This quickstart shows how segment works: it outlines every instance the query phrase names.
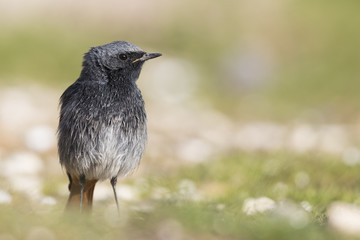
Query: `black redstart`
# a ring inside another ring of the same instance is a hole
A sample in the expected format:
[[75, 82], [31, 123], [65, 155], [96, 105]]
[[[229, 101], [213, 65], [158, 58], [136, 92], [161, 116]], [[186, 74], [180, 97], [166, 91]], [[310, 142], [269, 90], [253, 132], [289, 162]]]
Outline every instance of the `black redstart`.
[[116, 203], [119, 210], [115, 185], [116, 187], [117, 178], [125, 176], [134, 170], [139, 164], [144, 151], [147, 137], [146, 114], [144, 106], [144, 101], [136, 82], [140, 74], [143, 63], [147, 60], [161, 56], [159, 53], [147, 53], [132, 43], [124, 41], [118, 41], [92, 48], [84, 55], [83, 68], [79, 78], [65, 90], [60, 99], [60, 116], [58, 130], [58, 149], [61, 165], [65, 168], [70, 181], [69, 186], [70, 194], [66, 208], [79, 207], [81, 212], [83, 208], [91, 209], [95, 184], [100, 180], [110, 179]]

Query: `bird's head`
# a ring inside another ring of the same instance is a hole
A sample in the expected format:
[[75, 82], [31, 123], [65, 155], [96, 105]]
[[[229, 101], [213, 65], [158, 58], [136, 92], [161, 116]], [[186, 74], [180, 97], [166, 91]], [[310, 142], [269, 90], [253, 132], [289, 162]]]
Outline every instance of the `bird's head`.
[[136, 81], [140, 73], [143, 63], [148, 60], [154, 58], [161, 56], [161, 53], [147, 53], [137, 46], [129, 42], [123, 41], [116, 41], [111, 43], [91, 48], [89, 52], [85, 54], [83, 66], [84, 68], [89, 67], [98, 67], [110, 77], [129, 77], [133, 80]]

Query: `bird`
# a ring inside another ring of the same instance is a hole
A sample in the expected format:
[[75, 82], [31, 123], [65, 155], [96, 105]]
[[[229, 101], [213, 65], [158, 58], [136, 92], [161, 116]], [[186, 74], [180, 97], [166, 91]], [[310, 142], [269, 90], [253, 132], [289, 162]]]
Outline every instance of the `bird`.
[[143, 155], [147, 140], [147, 119], [143, 97], [137, 83], [142, 68], [145, 61], [161, 56], [161, 53], [147, 53], [134, 44], [126, 41], [116, 41], [92, 48], [83, 56], [82, 70], [77, 80], [66, 89], [60, 98], [60, 113], [57, 134], [59, 159], [61, 165], [66, 171], [69, 181], [68, 187], [70, 194], [65, 209], [69, 210], [92, 211], [94, 188], [98, 181], [110, 180], [117, 208], [119, 212], [119, 206], [116, 188], [118, 177], [125, 177], [137, 168]]

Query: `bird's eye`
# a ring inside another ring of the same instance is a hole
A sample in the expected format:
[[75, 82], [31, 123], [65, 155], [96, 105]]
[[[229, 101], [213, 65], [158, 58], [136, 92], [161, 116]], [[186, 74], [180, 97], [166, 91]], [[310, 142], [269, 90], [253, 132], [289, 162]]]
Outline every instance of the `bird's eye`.
[[119, 57], [119, 59], [124, 61], [125, 60], [129, 57], [125, 54], [120, 54]]

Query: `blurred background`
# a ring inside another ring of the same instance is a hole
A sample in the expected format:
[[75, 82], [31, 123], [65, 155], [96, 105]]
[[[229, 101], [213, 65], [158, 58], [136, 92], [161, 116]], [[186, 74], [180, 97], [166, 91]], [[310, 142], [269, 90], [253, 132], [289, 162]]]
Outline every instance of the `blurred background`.
[[[312, 206], [305, 225], [327, 218], [326, 207], [336, 200], [360, 203], [359, 191], [355, 189], [360, 161], [360, 103], [359, 98], [360, 78], [360, 18], [358, 1], [235, 0], [217, 1], [164, 0], [106, 1], [67, 1], [25, 0], [9, 1], [0, 0], [0, 205], [3, 210], [11, 206], [20, 208], [42, 209], [46, 206], [60, 213], [67, 200], [67, 177], [59, 165], [56, 146], [56, 130], [58, 119], [58, 100], [62, 92], [79, 77], [83, 55], [89, 48], [117, 40], [129, 41], [150, 52], [161, 52], [164, 56], [146, 64], [138, 82], [146, 102], [149, 125], [149, 141], [143, 161], [136, 173], [119, 185], [120, 197], [127, 205], [136, 206], [139, 212], [147, 208], [156, 209], [148, 200], [179, 199], [179, 194], [197, 202], [203, 200], [216, 202], [216, 209], [226, 209], [228, 203], [246, 216], [245, 200], [267, 196], [271, 206], [277, 206], [287, 199], [299, 206], [300, 202]], [[204, 228], [195, 224], [183, 225], [184, 217], [161, 215], [148, 229], [156, 229], [157, 239], [168, 239], [169, 229], [181, 236], [192, 229], [204, 229], [197, 235], [209, 240], [212, 231], [229, 236], [238, 236], [236, 224], [231, 229], [211, 222]], [[103, 183], [95, 191], [95, 199], [100, 207], [112, 204], [112, 192], [108, 183]], [[39, 233], [58, 238], [56, 229], [29, 226], [28, 238]], [[315, 197], [315, 193], [328, 186], [340, 190]], [[326, 166], [331, 166], [325, 177], [316, 173]], [[122, 225], [131, 232], [132, 222], [123, 220]], [[249, 184], [253, 177], [259, 180], [260, 188]], [[25, 237], [13, 232], [7, 234], [15, 239]], [[335, 183], [339, 176], [345, 177], [339, 186]], [[291, 162], [295, 162], [293, 168], [281, 168]], [[263, 179], [264, 173], [278, 178]], [[253, 237], [248, 231], [242, 230], [241, 234]], [[339, 189], [348, 189], [347, 195]], [[254, 172], [246, 173], [250, 167]]]

